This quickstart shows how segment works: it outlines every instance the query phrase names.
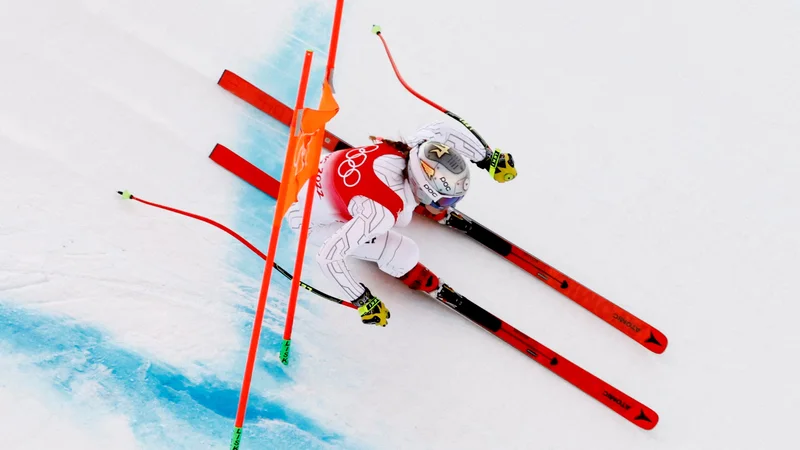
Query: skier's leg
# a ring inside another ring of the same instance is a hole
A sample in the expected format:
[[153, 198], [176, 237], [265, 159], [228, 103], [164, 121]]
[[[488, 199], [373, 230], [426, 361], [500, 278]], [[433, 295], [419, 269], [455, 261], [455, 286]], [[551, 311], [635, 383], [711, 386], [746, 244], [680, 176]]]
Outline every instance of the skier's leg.
[[439, 278], [419, 261], [419, 248], [413, 240], [392, 230], [375, 238], [367, 244], [359, 248], [352, 256], [364, 260], [376, 262], [382, 271], [402, 281], [410, 288], [428, 293], [435, 291], [439, 286]]
[[384, 272], [394, 277], [398, 278], [407, 273], [418, 263], [419, 257], [419, 249], [416, 243], [412, 240], [392, 230], [389, 231], [370, 240], [365, 244], [361, 245], [351, 256], [366, 261], [376, 262], [379, 268]]

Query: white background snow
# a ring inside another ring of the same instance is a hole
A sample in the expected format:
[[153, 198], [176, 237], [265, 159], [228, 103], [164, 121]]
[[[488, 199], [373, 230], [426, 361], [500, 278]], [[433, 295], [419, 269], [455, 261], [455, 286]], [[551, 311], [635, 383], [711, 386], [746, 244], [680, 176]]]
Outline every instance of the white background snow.
[[[662, 421], [652, 432], [643, 431], [472, 324], [365, 265], [356, 265], [364, 280], [389, 306], [393, 316], [387, 329], [361, 326], [354, 312], [304, 295], [294, 330], [295, 361], [285, 370], [275, 361], [278, 346], [266, 340], [254, 389], [263, 415], [247, 422], [244, 448], [509, 449], [790, 449], [798, 447], [794, 426], [800, 401], [796, 284], [800, 246], [800, 6], [795, 2], [589, 0], [473, 3], [450, 0], [388, 2], [346, 0], [334, 87], [342, 110], [328, 128], [354, 144], [365, 143], [368, 135], [399, 136], [443, 116], [402, 89], [370, 27], [379, 22], [405, 78], [414, 88], [467, 119], [492, 145], [514, 154], [520, 176], [502, 186], [476, 171], [470, 194], [458, 207], [488, 227], [656, 326], [671, 339], [665, 354], [654, 355], [540, 282], [466, 238], [422, 220], [406, 230], [422, 247], [422, 261], [465, 295], [541, 342], [658, 411]], [[0, 384], [0, 448], [167, 449], [227, 448], [235, 406], [261, 267], [228, 236], [203, 224], [120, 199], [117, 189], [198, 213], [256, 234], [256, 244], [265, 249], [272, 203], [206, 158], [216, 142], [260, 152], [259, 163], [272, 168], [281, 162], [286, 130], [215, 85], [223, 69], [231, 69], [269, 90], [281, 88], [284, 101], [293, 100], [303, 48], [315, 49], [317, 82], [325, 59], [334, 1], [178, 0], [4, 0], [0, 5]], [[280, 307], [267, 320], [268, 333], [282, 330]], [[305, 277], [333, 291], [309, 263]], [[290, 258], [293, 241], [288, 238], [281, 257]]]

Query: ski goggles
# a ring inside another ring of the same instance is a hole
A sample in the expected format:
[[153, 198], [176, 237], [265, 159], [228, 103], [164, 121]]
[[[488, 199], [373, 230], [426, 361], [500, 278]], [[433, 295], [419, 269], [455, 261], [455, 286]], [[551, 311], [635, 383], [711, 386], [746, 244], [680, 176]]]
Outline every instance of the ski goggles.
[[445, 209], [453, 206], [461, 200], [464, 196], [457, 196], [453, 197], [440, 197], [438, 200], [431, 203], [432, 206], [439, 209]]

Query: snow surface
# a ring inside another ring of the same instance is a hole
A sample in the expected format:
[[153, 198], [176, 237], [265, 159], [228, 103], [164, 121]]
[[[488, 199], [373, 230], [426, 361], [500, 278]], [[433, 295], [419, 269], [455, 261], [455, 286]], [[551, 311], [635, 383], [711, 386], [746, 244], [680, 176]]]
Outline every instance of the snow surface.
[[[369, 134], [396, 136], [442, 115], [407, 93], [396, 80], [370, 25], [380, 23], [404, 76], [416, 89], [468, 119], [490, 143], [514, 154], [521, 176], [503, 186], [478, 175], [461, 209], [507, 238], [661, 329], [671, 340], [665, 355], [654, 355], [549, 288], [471, 241], [428, 222], [414, 223], [407, 233], [421, 244], [423, 261], [467, 296], [530, 335], [658, 411], [662, 420], [653, 432], [639, 430], [575, 388], [466, 321], [361, 263], [357, 270], [393, 311], [389, 328], [362, 327], [352, 311], [303, 295], [296, 320], [292, 364], [286, 369], [277, 360], [287, 284], [276, 279], [262, 340], [242, 448], [515, 449], [794, 449], [799, 445], [793, 427], [800, 406], [798, 304], [794, 290], [800, 250], [800, 9], [796, 2], [509, 1], [469, 5], [455, 0], [387, 2], [347, 0], [334, 82], [341, 111], [329, 128], [354, 143], [364, 142]], [[294, 97], [304, 49], [316, 50], [312, 86], [320, 85], [335, 1], [41, 0], [3, 3], [0, 15], [0, 260], [0, 448], [163, 449], [227, 448], [263, 263], [229, 237], [209, 226], [119, 198], [117, 190], [213, 217], [266, 248], [274, 202], [207, 160], [215, 142], [227, 144], [274, 175], [279, 174], [287, 131], [215, 85], [223, 69], [231, 69], [289, 103]], [[284, 230], [279, 261], [291, 263], [294, 239]], [[305, 278], [333, 291], [309, 263]], [[316, 105], [317, 87], [307, 101]]]

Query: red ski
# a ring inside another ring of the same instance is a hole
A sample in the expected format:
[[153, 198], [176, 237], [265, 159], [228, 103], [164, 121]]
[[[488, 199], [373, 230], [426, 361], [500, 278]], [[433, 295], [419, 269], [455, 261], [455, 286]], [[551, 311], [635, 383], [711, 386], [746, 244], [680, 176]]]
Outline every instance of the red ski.
[[[448, 223], [449, 226], [465, 234], [541, 280], [551, 287], [588, 310], [654, 353], [663, 353], [667, 347], [668, 341], [665, 335], [655, 328], [619, 306], [574, 280], [455, 209], [456, 213]], [[219, 80], [218, 84], [241, 99], [289, 127], [292, 117], [292, 109], [281, 102], [232, 72], [225, 70]], [[332, 152], [352, 147], [331, 133], [326, 131], [324, 147]], [[269, 195], [276, 196], [277, 192]]]
[[541, 280], [551, 287], [596, 315], [648, 349], [659, 354], [665, 351], [667, 344], [667, 337], [661, 332], [622, 308], [579, 283], [480, 224], [456, 209], [447, 222], [448, 226], [467, 235]]
[[485, 329], [570, 383], [608, 407], [634, 424], [646, 430], [652, 429], [657, 425], [659, 418], [656, 412], [619, 390], [543, 345], [456, 292], [445, 283], [442, 288], [429, 295]]

